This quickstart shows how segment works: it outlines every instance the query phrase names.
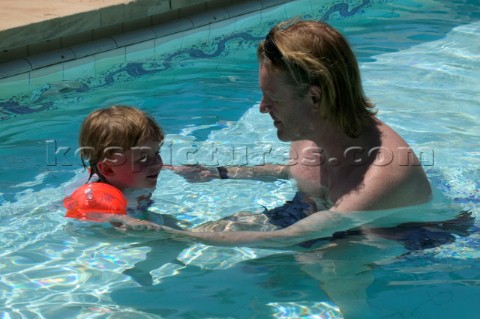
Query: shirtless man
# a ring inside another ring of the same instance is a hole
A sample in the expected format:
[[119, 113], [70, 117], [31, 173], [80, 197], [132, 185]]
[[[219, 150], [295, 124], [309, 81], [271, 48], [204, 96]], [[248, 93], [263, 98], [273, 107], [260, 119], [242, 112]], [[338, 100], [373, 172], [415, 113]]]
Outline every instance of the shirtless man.
[[[259, 110], [270, 115], [280, 140], [291, 141], [290, 156], [292, 161], [288, 166], [270, 165], [251, 167], [221, 167], [214, 169], [198, 166], [169, 168], [190, 179], [204, 180], [212, 177], [223, 178], [295, 178], [299, 189], [294, 199], [283, 206], [260, 214], [242, 213], [200, 226], [189, 231], [159, 226], [158, 236], [168, 233], [212, 245], [266, 247], [309, 247], [308, 251], [294, 254], [300, 268], [319, 282], [322, 288], [340, 308], [345, 318], [378, 318], [369, 306], [365, 291], [374, 278], [370, 268], [373, 263], [402, 254], [407, 246], [404, 241], [412, 236], [412, 223], [447, 219], [426, 208], [432, 196], [432, 191], [424, 170], [406, 142], [387, 125], [374, 116], [373, 106], [363, 93], [359, 69], [355, 56], [343, 36], [327, 24], [313, 21], [300, 21], [295, 23], [287, 22], [274, 27], [260, 44], [257, 52], [260, 64], [259, 82], [263, 95]], [[440, 239], [447, 243], [451, 238], [448, 234]], [[429, 242], [420, 237], [419, 243]]]
[[[429, 201], [432, 192], [424, 170], [407, 143], [391, 128], [374, 116], [373, 106], [364, 95], [357, 61], [348, 43], [338, 31], [324, 23], [311, 21], [300, 21], [292, 24], [288, 22], [274, 27], [258, 47], [259, 69], [259, 84], [263, 94], [259, 111], [270, 114], [280, 140], [291, 141], [290, 157], [297, 162], [292, 166], [238, 167], [218, 168], [221, 178], [240, 178], [255, 175], [288, 175], [296, 180], [301, 196], [295, 199], [306, 201], [311, 209], [306, 209], [306, 214], [282, 227], [269, 231], [227, 231], [221, 232], [199, 231], [205, 227], [191, 231], [179, 231], [161, 227], [165, 231], [192, 238], [208, 244], [219, 245], [268, 247], [292, 246], [305, 241], [331, 236], [336, 232], [359, 228], [366, 229], [382, 226], [374, 222], [395, 213], [395, 208], [419, 204]], [[308, 197], [314, 201], [313, 205], [308, 204]], [[269, 216], [270, 221], [281, 218]]]

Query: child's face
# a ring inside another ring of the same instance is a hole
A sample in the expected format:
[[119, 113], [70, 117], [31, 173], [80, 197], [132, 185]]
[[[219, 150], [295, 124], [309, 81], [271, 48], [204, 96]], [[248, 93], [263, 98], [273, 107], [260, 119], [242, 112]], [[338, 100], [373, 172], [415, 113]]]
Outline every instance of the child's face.
[[149, 140], [136, 146], [129, 150], [127, 150], [122, 153], [113, 155], [110, 159], [106, 160], [108, 168], [108, 172], [104, 170], [104, 175], [110, 184], [123, 191], [128, 188], [138, 189], [141, 188], [154, 188], [157, 183], [157, 179], [163, 166], [163, 162], [159, 154], [160, 148], [160, 142], [152, 140]]

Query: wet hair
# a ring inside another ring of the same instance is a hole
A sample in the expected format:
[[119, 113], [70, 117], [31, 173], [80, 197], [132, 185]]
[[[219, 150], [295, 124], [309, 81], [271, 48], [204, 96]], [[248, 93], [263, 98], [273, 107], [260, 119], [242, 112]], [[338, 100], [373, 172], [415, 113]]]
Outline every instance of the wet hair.
[[87, 168], [87, 160], [91, 170], [91, 174], [96, 173], [96, 163], [111, 156], [115, 153], [121, 153], [150, 139], [161, 143], [164, 139], [164, 135], [162, 130], [155, 120], [148, 114], [136, 108], [127, 106], [112, 106], [112, 107], [95, 110], [86, 117], [81, 126], [79, 138], [80, 154], [83, 165]]
[[273, 27], [257, 49], [257, 53], [260, 63], [264, 63], [273, 70], [283, 72], [286, 76], [288, 84], [294, 87], [299, 97], [303, 97], [313, 84], [321, 89], [320, 110], [322, 117], [331, 120], [350, 137], [358, 136], [366, 125], [371, 121], [374, 106], [365, 95], [362, 88], [361, 77], [357, 61], [351, 48], [344, 36], [328, 24], [317, 21], [304, 21], [290, 20]]

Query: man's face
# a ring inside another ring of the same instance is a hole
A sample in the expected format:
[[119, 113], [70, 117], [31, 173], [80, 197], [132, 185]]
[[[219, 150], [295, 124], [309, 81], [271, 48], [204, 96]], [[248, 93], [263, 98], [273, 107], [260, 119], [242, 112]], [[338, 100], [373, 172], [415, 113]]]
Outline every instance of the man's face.
[[160, 144], [158, 141], [149, 140], [119, 154], [113, 155], [112, 158], [107, 160], [111, 171], [105, 176], [110, 184], [122, 190], [129, 188], [135, 189], [146, 188], [154, 188], [157, 183], [157, 179], [163, 166], [163, 162], [159, 154]]
[[261, 63], [259, 73], [259, 85], [263, 94], [260, 106], [260, 112], [269, 114], [272, 118], [274, 126], [277, 128], [277, 135], [280, 140], [285, 141], [290, 141], [308, 139], [315, 129], [315, 123], [314, 119], [319, 116], [314, 114], [313, 103], [308, 93], [303, 97], [299, 97], [292, 85], [287, 84], [285, 74], [281, 71], [273, 70], [264, 63]]

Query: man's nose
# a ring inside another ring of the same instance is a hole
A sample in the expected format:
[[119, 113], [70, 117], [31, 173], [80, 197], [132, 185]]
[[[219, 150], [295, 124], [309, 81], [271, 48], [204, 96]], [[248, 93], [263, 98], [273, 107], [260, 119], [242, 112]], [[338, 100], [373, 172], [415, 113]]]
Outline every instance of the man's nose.
[[270, 106], [266, 99], [263, 96], [262, 99], [260, 103], [259, 109], [261, 113], [268, 113], [270, 110]]

